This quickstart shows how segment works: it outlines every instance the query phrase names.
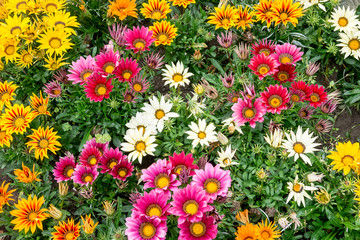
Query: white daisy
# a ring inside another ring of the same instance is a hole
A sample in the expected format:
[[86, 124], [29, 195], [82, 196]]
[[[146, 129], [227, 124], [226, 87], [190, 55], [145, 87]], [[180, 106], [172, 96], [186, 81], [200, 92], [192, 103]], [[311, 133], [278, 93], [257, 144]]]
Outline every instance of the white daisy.
[[299, 0], [299, 3], [302, 4], [304, 9], [308, 8], [315, 5], [318, 5], [320, 9], [323, 9], [321, 10], [326, 11], [326, 9], [324, 5], [321, 3], [329, 1], [327, 0]]
[[341, 33], [339, 33], [340, 39], [338, 40], [340, 43], [336, 45], [342, 47], [341, 50], [342, 53], [345, 54], [345, 58], [346, 58], [350, 55], [359, 60], [360, 56], [360, 30], [356, 31], [358, 32], [351, 32], [347, 34]]
[[165, 73], [161, 74], [163, 75], [163, 80], [165, 81], [165, 85], [170, 84], [170, 87], [174, 87], [177, 88], [180, 86], [184, 86], [190, 83], [190, 81], [188, 78], [192, 76], [193, 74], [189, 72], [188, 73], [188, 68], [184, 69], [184, 66], [182, 62], [178, 61], [176, 65], [172, 62], [172, 66], [165, 64], [166, 69], [161, 70]]
[[283, 131], [280, 129], [275, 129], [274, 131], [270, 133], [270, 136], [267, 134], [264, 138], [268, 144], [275, 148], [279, 148], [281, 146], [283, 137], [284, 135]]
[[143, 108], [141, 109], [145, 111], [148, 121], [153, 123], [156, 127], [159, 132], [163, 132], [162, 131], [164, 127], [164, 121], [168, 120], [170, 118], [175, 117], [179, 117], [179, 114], [172, 112], [170, 112], [173, 105], [170, 101], [166, 102], [165, 103], [165, 99], [162, 95], [159, 101], [154, 95], [153, 98], [149, 98], [150, 104], [146, 103], [145, 103]]
[[134, 129], [130, 129], [123, 138], [128, 142], [121, 143], [122, 148], [121, 149], [126, 152], [131, 152], [128, 156], [129, 160], [133, 161], [137, 159], [141, 165], [142, 161], [142, 158], [148, 154], [150, 155], [154, 155], [153, 153], [157, 144], [154, 143], [156, 139], [155, 140], [155, 136], [151, 136], [149, 131], [144, 133], [144, 135], [142, 130]]
[[194, 148], [200, 143], [201, 147], [202, 146], [204, 145], [209, 146], [209, 142], [216, 142], [217, 140], [215, 129], [215, 124], [211, 123], [207, 126], [206, 123], [205, 119], [199, 119], [198, 124], [191, 122], [190, 127], [191, 131], [189, 131], [185, 132], [189, 135], [188, 138], [189, 139], [193, 140], [192, 144]]
[[148, 133], [150, 130], [150, 134], [154, 135], [157, 133], [156, 129], [156, 125], [154, 125], [154, 122], [148, 120], [146, 113], [141, 112], [137, 112], [135, 117], [134, 115], [126, 125], [129, 129], [134, 129], [143, 130], [143, 132], [147, 131]]
[[312, 165], [310, 160], [308, 156], [305, 155], [305, 153], [313, 153], [314, 151], [318, 151], [320, 150], [316, 148], [314, 148], [322, 144], [318, 143], [314, 143], [314, 141], [318, 138], [316, 137], [312, 137], [313, 133], [309, 133], [309, 128], [308, 130], [307, 128], [305, 132], [302, 132], [302, 128], [300, 125], [297, 130], [296, 134], [292, 131], [291, 130], [290, 135], [286, 133], [285, 134], [287, 138], [287, 140], [283, 140], [283, 143], [281, 147], [285, 148], [289, 153], [289, 157], [295, 156], [294, 157], [295, 162], [298, 158], [299, 158], [303, 159], [306, 164]]
[[188, 117], [188, 118], [192, 116], [193, 115], [197, 120], [197, 116], [205, 112], [203, 110], [206, 106], [202, 102], [198, 102], [198, 95], [194, 94], [194, 96], [190, 99], [188, 99], [188, 109], [191, 113]]
[[345, 6], [342, 7], [339, 7], [333, 11], [331, 18], [327, 21], [331, 22], [333, 27], [335, 27], [335, 30], [346, 32], [346, 33], [354, 31], [359, 31], [357, 25], [359, 27], [360, 23], [355, 12], [356, 11], [349, 8], [345, 9]]
[[233, 165], [238, 165], [239, 163], [232, 161], [233, 158], [235, 154], [236, 150], [232, 151], [231, 146], [230, 144], [226, 149], [225, 152], [222, 148], [218, 153], [219, 157], [216, 161], [218, 162], [220, 166], [224, 168]]
[[290, 191], [290, 193], [287, 199], [286, 203], [288, 203], [293, 197], [299, 207], [301, 204], [302, 203], [305, 208], [305, 201], [304, 197], [311, 199], [310, 195], [305, 191], [307, 190], [311, 190], [313, 191], [319, 189], [316, 187], [305, 186], [303, 183], [299, 182], [298, 181], [298, 177], [297, 175], [293, 183], [292, 182], [288, 182], [288, 187], [287, 187]]
[[228, 127], [228, 130], [230, 134], [232, 134], [236, 131], [235, 130], [239, 132], [240, 134], [244, 134], [243, 133], [240, 126], [239, 126], [235, 123], [234, 118], [231, 117], [231, 118], [226, 119], [221, 122], [224, 124], [223, 127]]

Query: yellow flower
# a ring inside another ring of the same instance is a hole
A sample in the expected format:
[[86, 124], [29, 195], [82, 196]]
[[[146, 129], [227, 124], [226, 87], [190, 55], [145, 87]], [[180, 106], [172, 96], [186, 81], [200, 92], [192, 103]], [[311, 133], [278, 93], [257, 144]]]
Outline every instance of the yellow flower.
[[107, 215], [110, 216], [114, 214], [115, 210], [113, 207], [114, 202], [110, 202], [106, 200], [103, 203], [104, 210]]
[[215, 7], [215, 13], [210, 14], [214, 16], [209, 16], [208, 19], [209, 19], [208, 23], [212, 24], [216, 24], [215, 29], [217, 29], [221, 27], [227, 30], [234, 25], [238, 18], [237, 10], [232, 6], [228, 5], [228, 6], [223, 5], [221, 8]]
[[149, 18], [158, 20], [167, 18], [166, 17], [166, 14], [171, 12], [170, 5], [165, 1], [167, 0], [149, 0], [149, 2], [148, 3], [144, 3], [142, 4], [143, 8], [139, 10], [145, 18]]
[[276, 0], [272, 5], [272, 11], [270, 15], [275, 23], [275, 27], [277, 24], [282, 23], [286, 26], [288, 22], [292, 23], [295, 27], [298, 22], [298, 18], [304, 15], [302, 13], [302, 8], [300, 7], [300, 3], [298, 2], [293, 3], [293, 0]]
[[75, 35], [77, 35], [72, 27], [76, 28], [80, 25], [77, 21], [77, 20], [76, 16], [70, 16], [70, 13], [63, 10], [64, 11], [58, 11], [48, 15], [47, 17], [44, 17], [44, 21], [46, 22], [48, 27], [57, 29], [58, 30], [63, 30], [67, 33], [71, 33]]
[[240, 28], [241, 26], [244, 31], [247, 28], [245, 27], [251, 28], [250, 24], [253, 24], [254, 21], [253, 16], [253, 12], [249, 12], [250, 8], [247, 6], [243, 9], [241, 5], [239, 5], [237, 11], [238, 17], [239, 17], [234, 23], [238, 30], [239, 26]]
[[44, 197], [37, 199], [36, 194], [33, 199], [30, 194], [27, 199], [19, 199], [18, 204], [14, 204], [16, 209], [10, 212], [11, 215], [17, 217], [10, 223], [15, 224], [14, 229], [20, 232], [24, 229], [26, 234], [30, 228], [32, 233], [36, 232], [36, 228], [43, 230], [42, 222], [50, 215], [44, 212], [48, 210], [44, 208], [41, 208], [44, 202]]
[[29, 46], [27, 52], [26, 50], [22, 50], [20, 53], [20, 57], [16, 59], [16, 62], [19, 67], [23, 68], [31, 66], [33, 62], [34, 57], [33, 57], [35, 52], [32, 50], [31, 46]]
[[248, 211], [247, 209], [242, 212], [239, 211], [236, 216], [236, 219], [244, 224], [250, 223], [248, 215]]
[[267, 219], [265, 223], [262, 220], [261, 224], [259, 223], [257, 227], [257, 231], [256, 238], [253, 239], [264, 240], [271, 240], [282, 237], [281, 236], [281, 232], [277, 230], [276, 231], [276, 227], [273, 222], [270, 222], [269, 225]]
[[42, 173], [43, 172], [35, 172], [35, 163], [33, 166], [33, 171], [32, 171], [26, 166], [22, 162], [22, 170], [20, 169], [15, 169], [14, 171], [14, 175], [18, 176], [15, 178], [17, 179], [21, 182], [27, 183], [31, 183], [34, 181], [42, 181], [36, 177]]
[[5, 19], [5, 23], [3, 28], [1, 28], [1, 34], [6, 37], [12, 38], [13, 37], [18, 37], [28, 28], [30, 21], [31, 20], [27, 17], [23, 18], [20, 16], [14, 15], [13, 17], [9, 16]]
[[56, 136], [57, 132], [53, 132], [53, 128], [49, 129], [49, 126], [45, 129], [40, 126], [38, 130], [32, 129], [33, 133], [33, 134], [28, 136], [31, 140], [26, 143], [27, 147], [31, 147], [29, 151], [31, 151], [35, 148], [35, 158], [43, 160], [44, 157], [49, 158], [47, 154], [48, 149], [49, 150], [53, 153], [56, 154], [56, 150], [57, 151], [61, 149], [56, 147], [58, 146], [61, 147], [61, 144], [56, 140], [60, 138], [60, 136]]
[[8, 63], [9, 61], [12, 62], [18, 57], [19, 57], [18, 49], [18, 45], [19, 41], [14, 38], [3, 38], [5, 39], [1, 39], [0, 50], [0, 59], [3, 57], [5, 57], [5, 62]]
[[195, 0], [173, 0], [173, 6], [183, 6], [185, 9], [189, 4], [193, 3], [196, 3]]
[[331, 196], [325, 189], [321, 189], [321, 190], [315, 193], [314, 197], [317, 202], [323, 205], [327, 205], [330, 201], [331, 200]]
[[30, 106], [25, 107], [21, 104], [22, 105], [15, 104], [15, 105], [9, 108], [5, 109], [5, 114], [2, 115], [1, 123], [0, 124], [3, 125], [3, 129], [5, 130], [7, 134], [18, 133], [23, 134], [29, 126], [30, 122], [34, 119], [34, 114], [31, 110]]
[[66, 0], [46, 0], [42, 1], [43, 5], [42, 7], [44, 11], [44, 12], [49, 13], [53, 13], [60, 10], [64, 8], [66, 4]]
[[29, 44], [33, 43], [33, 41], [37, 38], [40, 31], [39, 30], [35, 25], [29, 25], [29, 27], [24, 31], [22, 35], [22, 39], [26, 40], [25, 41], [25, 44]]
[[193, 84], [193, 88], [195, 93], [200, 96], [201, 95], [204, 93], [204, 87], [200, 84]]
[[33, 93], [33, 96], [30, 96], [30, 103], [31, 107], [35, 110], [33, 112], [35, 117], [41, 115], [47, 115], [51, 116], [51, 114], [47, 110], [49, 98], [48, 96], [46, 99], [43, 98], [42, 93], [40, 90], [40, 97], [39, 97]]
[[66, 196], [68, 193], [68, 184], [65, 182], [59, 182], [59, 193], [60, 197], [64, 197], [62, 198], [66, 197]]
[[6, 5], [5, 3], [6, 8], [10, 11], [8, 12], [11, 13], [13, 12], [17, 14], [22, 13], [26, 13], [27, 9], [29, 8], [28, 3], [30, 1], [26, 0], [9, 0], [11, 1], [7, 1]]
[[0, 126], [0, 146], [3, 147], [4, 147], [4, 145], [8, 147], [10, 147], [10, 141], [13, 141], [13, 138], [11, 134], [6, 133], [6, 131], [2, 128], [4, 127]]
[[61, 210], [57, 209], [53, 204], [50, 204], [49, 207], [48, 211], [51, 217], [52, 217], [56, 220], [58, 220], [62, 217], [62, 213]]
[[52, 54], [61, 55], [71, 48], [74, 44], [70, 42], [69, 36], [71, 35], [63, 30], [59, 30], [49, 29], [47, 31], [42, 34], [39, 35], [39, 39], [38, 41], [40, 44], [39, 49], [42, 49], [47, 50], [47, 54]]
[[93, 234], [93, 233], [95, 229], [98, 224], [98, 222], [94, 223], [94, 221], [92, 220], [90, 215], [86, 215], [85, 218], [85, 220], [81, 215], [81, 217], [83, 224], [82, 226], [85, 233], [88, 234]]
[[65, 60], [68, 58], [63, 58], [63, 56], [62, 56], [58, 58], [56, 56], [52, 57], [50, 56], [52, 55], [47, 55], [46, 59], [45, 57], [45, 62], [48, 63], [42, 66], [46, 67], [49, 70], [54, 71], [60, 68], [61, 66], [69, 64], [67, 62], [63, 62], [63, 60]]
[[56, 231], [51, 233], [53, 235], [52, 240], [76, 240], [80, 235], [80, 222], [78, 222], [75, 226], [74, 220], [72, 217], [70, 220], [68, 219], [66, 224], [66, 221], [60, 222], [59, 225], [54, 227]]
[[166, 45], [170, 45], [173, 41], [173, 40], [177, 35], [177, 28], [176, 28], [169, 22], [164, 20], [160, 22], [155, 22], [154, 25], [149, 27], [153, 32], [153, 38], [156, 38], [155, 43], [156, 47], [157, 46], [161, 44]]
[[123, 20], [128, 16], [133, 16], [131, 17], [137, 18], [136, 0], [116, 0], [113, 2], [109, 1], [110, 3], [108, 11], [108, 15], [111, 16], [118, 16], [121, 21]]
[[8, 191], [8, 188], [10, 183], [7, 183], [5, 186], [5, 181], [3, 181], [1, 186], [0, 187], [0, 213], [3, 212], [2, 209], [5, 204], [10, 206], [9, 203], [9, 201], [14, 201], [14, 199], [10, 198], [14, 195], [12, 193], [17, 190], [15, 189]]
[[14, 97], [15, 95], [16, 97], [15, 90], [19, 87], [16, 85], [12, 83], [14, 82], [10, 82], [6, 81], [4, 83], [0, 82], [0, 112], [5, 104], [9, 109], [11, 106], [11, 105], [10, 101], [15, 100]]
[[360, 161], [360, 153], [359, 144], [358, 142], [353, 144], [349, 141], [346, 143], [339, 143], [335, 146], [337, 151], [330, 151], [331, 154], [327, 156], [328, 158], [333, 160], [330, 164], [330, 165], [334, 165], [332, 169], [339, 171], [343, 171], [346, 176], [350, 171], [352, 169], [358, 173]]
[[265, 20], [267, 24], [267, 28], [269, 28], [271, 23], [273, 20], [272, 15], [271, 17], [273, 0], [260, 0], [259, 4], [254, 6], [253, 8], [255, 9], [254, 14], [259, 22], [261, 19], [261, 23], [263, 23]]
[[252, 240], [258, 239], [255, 237], [257, 233], [257, 227], [251, 223], [247, 223], [246, 225], [243, 225], [237, 228], [237, 232], [235, 232], [236, 237], [235, 240], [247, 240], [254, 239]]

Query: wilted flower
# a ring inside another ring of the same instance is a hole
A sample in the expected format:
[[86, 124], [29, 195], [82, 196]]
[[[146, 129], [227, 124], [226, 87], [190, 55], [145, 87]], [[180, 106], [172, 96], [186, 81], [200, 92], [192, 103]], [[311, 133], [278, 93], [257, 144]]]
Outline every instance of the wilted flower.
[[231, 31], [227, 31], [224, 35], [224, 33], [221, 33], [221, 37], [220, 35], [217, 36], [217, 40], [221, 47], [222, 46], [223, 48], [227, 48], [231, 47], [231, 46], [233, 42], [233, 36]]
[[198, 95], [195, 94], [189, 101], [188, 99], [188, 108], [191, 113], [188, 117], [191, 117], [193, 115], [196, 119], [197, 117], [197, 115], [201, 114], [205, 111], [202, 110], [206, 107], [204, 103], [198, 102]]
[[299, 111], [298, 116], [299, 114], [300, 118], [305, 119], [309, 119], [313, 116], [310, 116], [314, 113], [315, 109], [310, 107], [309, 105], [305, 107], [302, 107]]
[[147, 55], [144, 59], [145, 61], [147, 66], [151, 69], [156, 70], [160, 68], [164, 63], [162, 60], [163, 60], [164, 56], [162, 56], [158, 53], [154, 54], [152, 51], [152, 53]]
[[62, 198], [66, 197], [66, 196], [68, 193], [68, 186], [67, 182], [59, 182], [59, 193], [60, 197], [64, 197]]
[[326, 205], [330, 202], [331, 198], [331, 196], [325, 189], [321, 189], [321, 190], [315, 193], [314, 197], [315, 199], [319, 204]]
[[122, 47], [125, 46], [126, 40], [124, 38], [126, 30], [127, 32], [127, 28], [126, 24], [123, 28], [122, 24], [114, 23], [110, 29], [110, 26], [108, 27], [111, 37], [114, 39], [118, 46]]
[[302, 225], [301, 224], [301, 223], [299, 218], [297, 218], [297, 214], [294, 212], [292, 212], [289, 216], [293, 221], [295, 230]]
[[125, 189], [127, 187], [128, 183], [127, 181], [121, 181], [123, 180], [120, 181], [116, 181], [116, 183], [117, 187], [121, 190]]
[[205, 166], [208, 161], [207, 156], [204, 156], [200, 158], [199, 159], [197, 163], [197, 164], [199, 168], [199, 169], [203, 169], [204, 171], [205, 167]]
[[236, 216], [236, 219], [244, 224], [250, 223], [248, 215], [249, 212], [248, 209], [245, 209], [245, 210], [241, 212], [239, 211]]
[[206, 86], [205, 91], [206, 96], [207, 96], [212, 99], [214, 100], [215, 99], [218, 97], [218, 93], [216, 89], [213, 87], [207, 87]]
[[214, 209], [210, 211], [206, 214], [209, 216], [212, 216], [214, 220], [214, 223], [215, 225], [220, 223], [224, 217], [226, 215], [219, 215], [219, 213], [215, 210], [217, 209]]
[[80, 196], [81, 196], [87, 199], [91, 199], [93, 196], [92, 186], [88, 187], [90, 188], [85, 187], [80, 189], [80, 191], [78, 192]]
[[227, 88], [231, 88], [233, 86], [234, 82], [234, 74], [233, 76], [231, 72], [228, 76], [225, 72], [225, 75], [222, 77], [221, 78], [223, 85]]
[[112, 216], [115, 212], [115, 209], [113, 207], [114, 202], [115, 201], [111, 202], [107, 200], [106, 199], [103, 203], [104, 210], [105, 212], [108, 216]]
[[308, 66], [305, 73], [307, 74], [305, 75], [312, 76], [320, 69], [320, 63], [312, 62], [311, 61]]
[[67, 84], [71, 82], [68, 79], [67, 73], [68, 74], [65, 68], [63, 68], [58, 70], [53, 74], [53, 76], [54, 80], [58, 82], [60, 82], [64, 84]]
[[53, 204], [50, 204], [48, 210], [48, 211], [51, 216], [52, 217], [56, 220], [58, 220], [62, 217], [62, 213], [61, 210], [57, 209]]
[[265, 213], [270, 217], [273, 217], [275, 215], [276, 211], [276, 209], [272, 207], [268, 207], [265, 209]]
[[337, 105], [338, 104], [342, 102], [341, 93], [339, 90], [335, 90], [335, 91], [328, 93], [327, 98], [328, 100], [332, 100], [333, 103]]
[[114, 52], [114, 44], [112, 40], [109, 40], [108, 44], [106, 45], [104, 45], [104, 49], [103, 52], [106, 53], [110, 52]]
[[281, 129], [279, 128], [283, 125], [282, 124], [278, 124], [275, 122], [271, 120], [270, 119], [269, 127], [268, 129], [270, 133], [276, 131], [274, 130]]
[[335, 101], [331, 99], [326, 100], [328, 101], [322, 103], [320, 106], [321, 111], [326, 114], [328, 114], [334, 112], [337, 106], [337, 105]]
[[238, 47], [237, 45], [234, 50], [238, 57], [242, 60], [246, 60], [248, 59], [250, 50], [249, 45], [243, 42], [241, 42]]
[[290, 223], [287, 219], [287, 217], [282, 217], [278, 219], [278, 224], [279, 224], [281, 228], [286, 229]]
[[323, 133], [327, 133], [331, 131], [333, 124], [329, 119], [320, 119], [316, 125], [315, 128], [318, 131], [316, 132]]
[[313, 182], [322, 182], [322, 178], [326, 176], [323, 174], [324, 173], [318, 174], [314, 172], [313, 172], [311, 173], [306, 176], [307, 180], [308, 181], [312, 183]]
[[217, 137], [218, 141], [223, 145], [226, 145], [229, 141], [227, 137], [223, 134], [220, 132], [218, 132]]
[[127, 89], [123, 94], [124, 99], [123, 102], [130, 103], [135, 103], [137, 98], [136, 92], [131, 89]]

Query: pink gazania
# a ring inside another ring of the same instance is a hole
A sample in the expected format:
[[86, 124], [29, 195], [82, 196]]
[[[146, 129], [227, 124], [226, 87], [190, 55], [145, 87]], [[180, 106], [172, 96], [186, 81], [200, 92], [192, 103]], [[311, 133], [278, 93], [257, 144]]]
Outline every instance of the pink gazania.
[[253, 84], [251, 83], [247, 84], [249, 85], [244, 84], [243, 87], [244, 90], [242, 91], [240, 91], [240, 93], [244, 99], [248, 99], [252, 100], [256, 95], [255, 88]]
[[290, 91], [294, 90], [298, 90], [303, 92], [305, 96], [305, 97], [309, 95], [310, 93], [310, 89], [308, 84], [307, 84], [303, 81], [296, 81], [298, 82], [293, 82], [291, 85]]
[[129, 83], [132, 90], [138, 93], [144, 93], [149, 88], [150, 84], [146, 79], [144, 76], [144, 78], [139, 74], [137, 74]]
[[127, 219], [126, 220], [125, 224], [127, 228], [125, 231], [125, 235], [127, 235], [128, 239], [135, 240], [165, 240], [166, 238], [167, 228], [166, 221], [163, 221], [159, 218], [149, 218], [145, 215], [139, 215], [141, 216], [125, 218]]
[[130, 103], [130, 102], [135, 103], [136, 103], [136, 101], [137, 97], [136, 92], [131, 89], [127, 89], [123, 94], [123, 98], [124, 98], [123, 102]]
[[142, 68], [138, 68], [138, 63], [134, 60], [130, 58], [123, 59], [123, 57], [119, 62], [119, 63], [114, 72], [114, 73], [120, 82], [124, 82], [127, 81], [127, 82], [131, 81], [131, 79], [137, 75], [141, 69]]
[[328, 114], [334, 112], [336, 109], [337, 105], [336, 101], [332, 100], [333, 99], [328, 99], [328, 100], [322, 103], [320, 107], [321, 111], [326, 114]]
[[152, 53], [147, 55], [144, 59], [148, 68], [155, 70], [160, 69], [160, 67], [165, 63], [161, 60], [163, 60], [164, 56], [162, 56], [158, 53], [154, 54], [152, 51]]
[[263, 54], [267, 56], [268, 56], [274, 53], [275, 51], [275, 43], [270, 40], [269, 42], [267, 39], [263, 39], [253, 44], [252, 45], [251, 52], [254, 56], [258, 55]]
[[179, 236], [178, 240], [212, 240], [216, 238], [217, 234], [217, 226], [214, 222], [214, 218], [212, 216], [208, 216], [204, 215], [201, 221], [195, 222], [186, 221], [178, 225], [180, 229]]
[[68, 79], [68, 80], [73, 82], [73, 84], [77, 84], [78, 83], [82, 85], [86, 83], [87, 82], [90, 75], [94, 72], [95, 68], [95, 59], [90, 56], [87, 56], [85, 60], [82, 56], [76, 62], [72, 62], [72, 66], [71, 64], [69, 71], [71, 73], [67, 75]]
[[231, 91], [231, 92], [227, 94], [227, 98], [228, 102], [233, 103], [237, 103], [239, 99], [240, 95], [240, 92], [235, 91]]
[[112, 74], [116, 67], [118, 63], [120, 56], [118, 52], [114, 53], [113, 51], [110, 51], [106, 53], [102, 53], [96, 56], [95, 55], [96, 63], [95, 61], [96, 71], [105, 74], [105, 78], [108, 74]]
[[265, 89], [267, 90], [261, 93], [260, 92], [262, 103], [263, 101], [263, 106], [266, 107], [267, 111], [268, 112], [280, 114], [282, 110], [288, 109], [286, 105], [289, 101], [289, 94], [287, 88], [284, 87], [276, 84], [277, 85], [271, 85]]
[[160, 218], [161, 220], [166, 222], [167, 218], [167, 215], [169, 215], [168, 209], [170, 208], [170, 204], [167, 204], [167, 200], [168, 199], [164, 198], [163, 194], [159, 193], [152, 189], [149, 193], [145, 192], [144, 191], [144, 195], [137, 199], [135, 204], [134, 205], [132, 217], [136, 217], [140, 215], [145, 215], [149, 217], [150, 218]]
[[323, 103], [327, 101], [327, 94], [323, 86], [320, 86], [316, 84], [314, 85], [310, 85], [309, 90], [309, 94], [307, 95], [305, 100], [309, 101], [309, 104], [315, 108], [319, 107]]
[[44, 92], [46, 92], [48, 94], [49, 98], [53, 98], [60, 97], [61, 95], [62, 89], [59, 83], [55, 80], [54, 80], [49, 83], [45, 84], [45, 87], [43, 88]]
[[216, 165], [214, 168], [211, 163], [207, 163], [204, 170], [200, 169], [201, 170], [195, 170], [195, 174], [193, 178], [192, 184], [196, 185], [200, 187], [205, 190], [206, 194], [210, 197], [210, 201], [212, 202], [219, 196], [225, 197], [231, 184], [230, 170], [224, 170], [220, 168], [220, 165]]
[[173, 191], [178, 189], [177, 187], [181, 185], [181, 183], [177, 180], [176, 179], [176, 175], [172, 173], [171, 174], [172, 168], [172, 167], [170, 163], [168, 163], [166, 159], [163, 160], [159, 159], [158, 161], [154, 163], [146, 169], [144, 169], [143, 168], [141, 177], [144, 182], [145, 182], [144, 187], [144, 189], [153, 188], [155, 188], [155, 191], [162, 193], [168, 197], [172, 196], [171, 195], [170, 190]]
[[234, 74], [233, 76], [231, 72], [228, 76], [225, 72], [225, 74], [222, 78], [222, 76], [220, 77], [223, 84], [226, 88], [231, 88], [233, 86], [235, 78], [234, 79]]
[[293, 81], [295, 78], [296, 77], [295, 66], [291, 65], [280, 64], [282, 65], [278, 66], [277, 71], [272, 77], [276, 80], [280, 82], [282, 84], [286, 82], [293, 82]]
[[138, 27], [133, 27], [133, 30], [129, 29], [125, 32], [125, 34], [124, 38], [126, 41], [126, 49], [129, 49], [134, 50], [134, 54], [140, 51], [150, 50], [149, 47], [156, 39], [152, 38], [153, 32], [146, 27], [142, 26], [141, 29]]
[[86, 94], [86, 95], [90, 100], [95, 102], [99, 102], [103, 101], [104, 98], [108, 99], [109, 95], [113, 88], [113, 86], [111, 83], [111, 79], [107, 79], [99, 74], [98, 73], [94, 73], [89, 79], [87, 83], [84, 86]]
[[102, 173], [110, 172], [121, 160], [124, 160], [128, 157], [122, 153], [118, 148], [109, 148], [111, 149], [106, 149], [100, 159], [99, 163], [100, 165], [98, 166], [102, 169], [101, 172]]
[[277, 71], [276, 69], [278, 66], [279, 65], [274, 59], [271, 55], [267, 56], [264, 54], [259, 54], [261, 55], [256, 55], [250, 60], [250, 64], [248, 66], [253, 72], [254, 74], [258, 75], [258, 76], [261, 81], [264, 77], [269, 76], [273, 74]]
[[88, 141], [84, 144], [83, 148], [86, 148], [90, 146], [96, 147], [100, 152], [101, 156], [103, 155], [106, 150], [108, 150], [108, 144], [109, 144], [108, 142], [104, 143], [98, 143], [96, 140], [96, 138], [94, 138]]
[[282, 64], [289, 64], [294, 65], [299, 61], [302, 59], [303, 52], [301, 52], [301, 48], [298, 48], [294, 45], [287, 43], [286, 43], [282, 45], [277, 45], [275, 48], [275, 53], [273, 54], [272, 55], [275, 60], [279, 65]]
[[109, 28], [108, 26], [109, 32], [111, 36], [115, 41], [117, 45], [121, 47], [125, 46], [126, 41], [125, 40], [124, 35], [125, 37], [125, 32], [127, 31], [127, 27], [125, 24], [124, 28], [121, 23], [121, 25], [117, 23], [113, 23], [112, 27], [110, 29], [110, 25]]
[[178, 154], [174, 152], [173, 156], [169, 156], [169, 161], [171, 164], [173, 170], [171, 171], [174, 173], [177, 175], [178, 175], [184, 170], [190, 170], [190, 176], [194, 175], [195, 174], [193, 170], [198, 169], [198, 166], [192, 162], [194, 162], [194, 160], [193, 155], [190, 153], [186, 155], [185, 155], [184, 151], [179, 154]]
[[264, 120], [263, 116], [264, 116], [266, 112], [266, 108], [262, 105], [262, 101], [261, 98], [257, 98], [253, 104], [251, 99], [247, 99], [243, 100], [244, 99], [239, 99], [239, 101], [235, 104], [232, 107], [233, 112], [232, 116], [234, 120], [238, 126], [242, 126], [247, 122], [249, 122], [250, 126], [255, 129], [256, 122], [263, 122]]
[[74, 172], [71, 178], [74, 182], [75, 183], [88, 186], [89, 184], [92, 185], [94, 181], [95, 181], [99, 174], [96, 167], [86, 167], [82, 165], [78, 164], [74, 170]]
[[315, 111], [315, 109], [311, 107], [308, 104], [306, 107], [302, 107], [299, 111], [298, 114], [300, 118], [305, 119], [307, 120], [312, 118], [312, 115]]
[[227, 49], [227, 48], [231, 47], [231, 46], [233, 43], [233, 36], [231, 31], [227, 31], [224, 36], [224, 33], [221, 33], [221, 37], [220, 35], [217, 36], [217, 40], [220, 46], [222, 46], [222, 47]]
[[74, 172], [75, 167], [76, 169], [76, 164], [74, 156], [71, 154], [69, 154], [65, 156], [60, 158], [58, 163], [57, 161], [54, 169], [53, 170], [54, 177], [57, 182], [66, 181], [70, 180]]
[[304, 92], [298, 89], [290, 89], [290, 94], [289, 92], [290, 100], [290, 101], [295, 102], [302, 102], [304, 101], [306, 96]]
[[92, 167], [97, 166], [100, 160], [101, 156], [100, 152], [96, 147], [90, 146], [88, 147], [83, 149], [79, 157], [80, 163], [84, 166], [88, 167]]
[[134, 168], [130, 161], [127, 159], [127, 155], [125, 159], [121, 159], [119, 163], [113, 167], [111, 171], [110, 170], [110, 175], [111, 175], [115, 178], [120, 180], [125, 181], [127, 177], [131, 176]]
[[191, 222], [201, 221], [202, 217], [209, 211], [213, 209], [213, 207], [207, 204], [210, 202], [210, 196], [206, 194], [202, 187], [196, 185], [192, 185], [188, 184], [185, 188], [181, 189], [174, 193], [172, 199], [174, 200], [170, 203], [172, 207], [171, 207], [168, 212], [176, 216], [179, 216], [178, 220], [179, 224], [180, 224], [188, 220]]

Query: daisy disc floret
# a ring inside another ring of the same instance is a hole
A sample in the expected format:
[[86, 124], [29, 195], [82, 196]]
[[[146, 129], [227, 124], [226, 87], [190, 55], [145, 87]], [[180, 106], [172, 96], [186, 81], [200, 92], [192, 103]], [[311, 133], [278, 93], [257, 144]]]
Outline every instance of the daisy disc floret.
[[360, 24], [360, 22], [357, 17], [355, 10], [351, 9], [350, 8], [350, 7], [345, 8], [345, 6], [344, 6], [336, 8], [333, 12], [332, 11], [331, 18], [327, 21], [333, 24], [332, 25], [335, 29], [336, 30], [347, 33], [360, 31], [357, 28]]
[[141, 215], [138, 217], [134, 217], [126, 218], [126, 222], [125, 224], [127, 228], [125, 231], [126, 236], [130, 239], [137, 240], [151, 239], [151, 240], [155, 239], [160, 240], [165, 240], [167, 231], [166, 221], [163, 221], [159, 218], [149, 218], [145, 215]]
[[305, 203], [305, 197], [309, 199], [311, 199], [310, 195], [305, 191], [308, 190], [313, 191], [319, 189], [316, 187], [306, 186], [302, 183], [298, 181], [298, 176], [296, 176], [294, 182], [288, 182], [288, 184], [287, 188], [288, 188], [290, 192], [286, 202], [287, 204], [293, 197], [299, 207], [301, 204], [302, 203], [304, 207], [306, 206]]
[[74, 172], [71, 178], [74, 182], [83, 186], [86, 185], [86, 186], [91, 185], [92, 185], [94, 181], [95, 181], [99, 174], [96, 167], [86, 167], [79, 164], [78, 164], [74, 170]]
[[178, 225], [180, 229], [179, 236], [179, 240], [211, 240], [216, 238], [218, 230], [217, 231], [217, 226], [214, 222], [214, 218], [212, 216], [208, 216], [204, 215], [201, 221], [192, 222], [190, 221], [186, 221]]
[[217, 140], [215, 129], [215, 125], [212, 123], [206, 124], [206, 120], [204, 119], [199, 119], [197, 124], [193, 122], [190, 123], [190, 131], [186, 131], [186, 134], [189, 134], [188, 139], [193, 140], [192, 145], [194, 149], [199, 143], [202, 146], [209, 146], [209, 143], [214, 142], [218, 141]]
[[130, 49], [134, 51], [134, 53], [141, 51], [141, 52], [150, 50], [149, 47], [155, 40], [156, 39], [152, 37], [154, 32], [150, 30], [146, 27], [142, 26], [141, 28], [137, 27], [133, 27], [133, 29], [128, 29], [125, 33], [124, 39], [126, 40], [126, 49]]

